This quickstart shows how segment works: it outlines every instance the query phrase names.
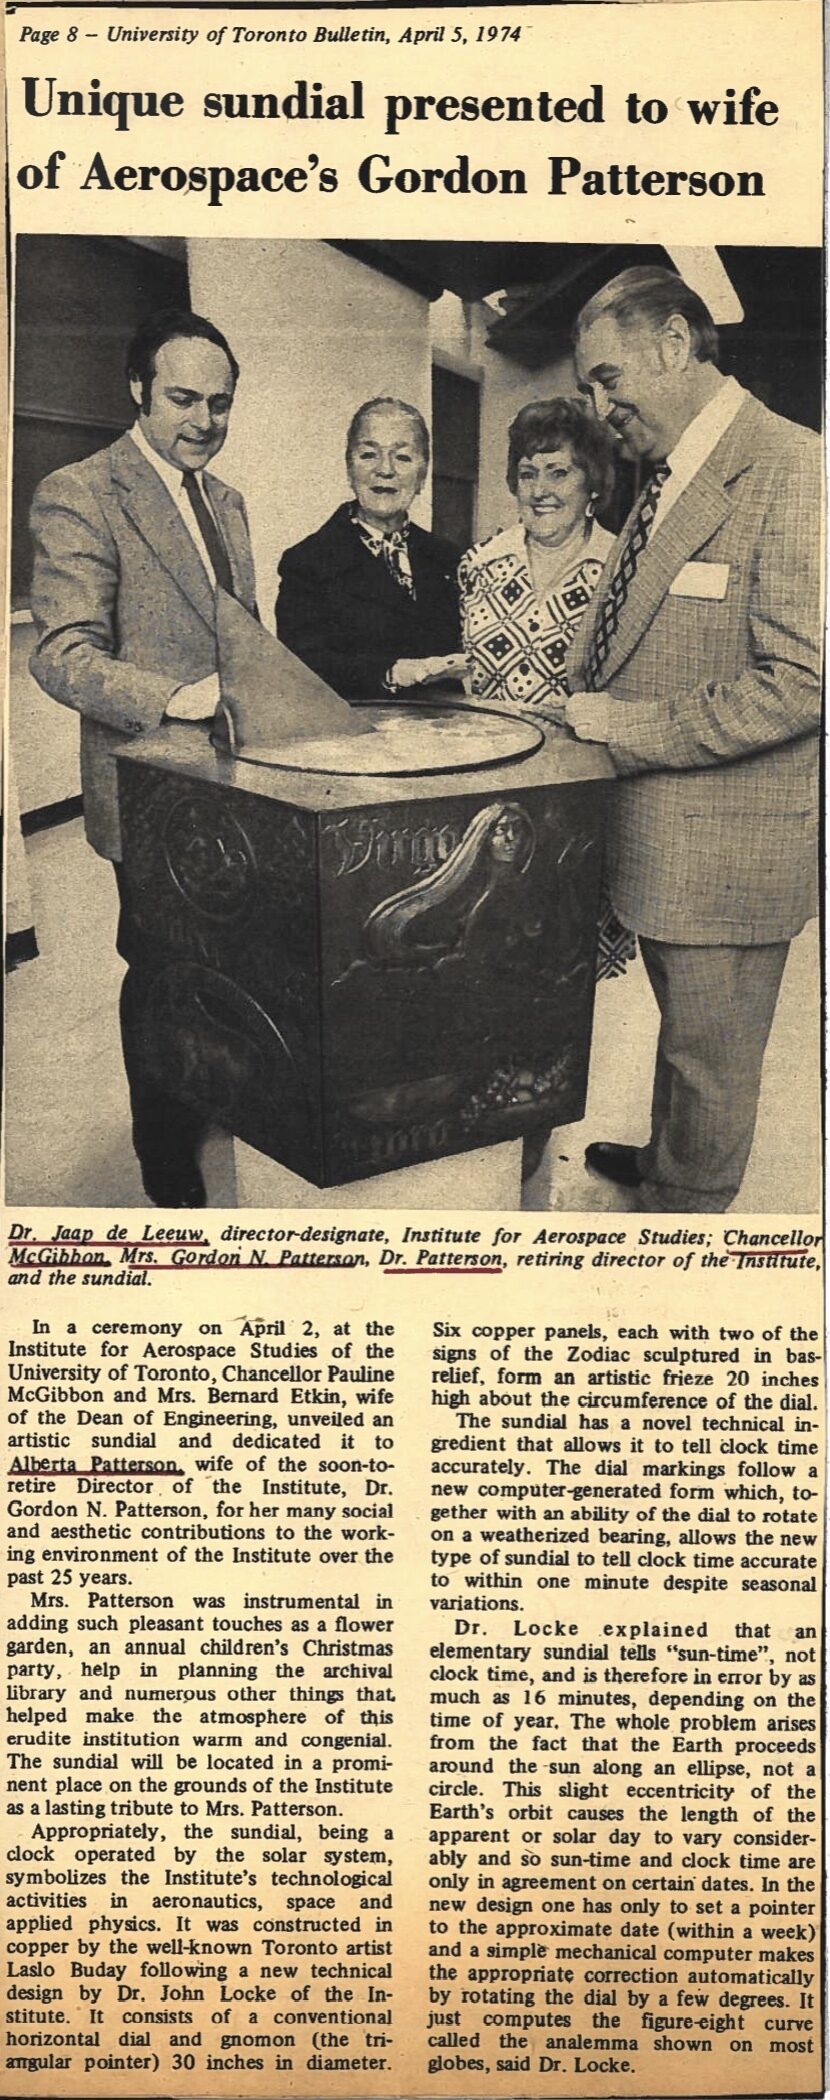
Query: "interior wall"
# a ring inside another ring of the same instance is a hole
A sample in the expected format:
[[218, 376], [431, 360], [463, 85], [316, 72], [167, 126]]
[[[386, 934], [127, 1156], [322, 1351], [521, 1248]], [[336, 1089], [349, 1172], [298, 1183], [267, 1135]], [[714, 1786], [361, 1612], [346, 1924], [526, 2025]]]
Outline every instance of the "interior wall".
[[[320, 242], [211, 240], [189, 241], [190, 292], [194, 309], [208, 314], [226, 333], [240, 362], [241, 374], [228, 439], [216, 469], [244, 493], [251, 525], [261, 616], [272, 629], [277, 562], [283, 549], [317, 528], [349, 494], [344, 467], [345, 436], [351, 416], [363, 400], [385, 392], [410, 400], [429, 418], [430, 388], [429, 306], [426, 299]], [[412, 511], [419, 523], [429, 526], [430, 510], [428, 487]]]
[[22, 612], [13, 616], [10, 638], [9, 678], [9, 712], [11, 745], [15, 758], [20, 811], [24, 813], [57, 804], [80, 794], [79, 722], [74, 711], [55, 702], [39, 688], [28, 669], [28, 660], [35, 643], [35, 626], [28, 614]]
[[487, 335], [495, 311], [484, 302], [466, 304], [449, 293], [430, 308], [430, 326], [433, 354], [481, 381], [480, 459], [476, 535], [480, 540], [515, 519], [515, 506], [505, 481], [508, 427], [519, 409], [530, 401], [574, 392], [574, 373], [569, 359], [554, 358], [549, 365], [533, 371], [487, 347]]

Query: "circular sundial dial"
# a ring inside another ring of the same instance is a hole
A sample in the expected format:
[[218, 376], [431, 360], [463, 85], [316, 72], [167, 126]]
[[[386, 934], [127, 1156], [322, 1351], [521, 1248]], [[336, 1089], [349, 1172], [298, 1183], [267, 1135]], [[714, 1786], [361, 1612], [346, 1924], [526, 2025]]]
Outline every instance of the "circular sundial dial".
[[541, 746], [545, 733], [537, 721], [491, 710], [427, 705], [406, 708], [368, 707], [356, 711], [356, 733], [294, 740], [281, 747], [252, 747], [237, 754], [242, 759], [290, 771], [362, 776], [437, 774], [468, 770], [526, 758]]

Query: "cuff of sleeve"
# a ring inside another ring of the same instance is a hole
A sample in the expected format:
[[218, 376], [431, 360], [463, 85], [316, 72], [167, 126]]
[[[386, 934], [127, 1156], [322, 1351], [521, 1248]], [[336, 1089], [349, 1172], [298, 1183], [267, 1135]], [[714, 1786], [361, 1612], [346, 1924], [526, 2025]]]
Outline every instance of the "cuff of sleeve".
[[608, 748], [616, 770], [623, 776], [661, 768], [666, 762], [661, 746], [663, 725], [657, 720], [655, 708], [626, 707], [614, 709], [614, 715], [609, 727]]
[[629, 750], [611, 741], [607, 748], [616, 773], [621, 777], [626, 777], [645, 770], [642, 762]]

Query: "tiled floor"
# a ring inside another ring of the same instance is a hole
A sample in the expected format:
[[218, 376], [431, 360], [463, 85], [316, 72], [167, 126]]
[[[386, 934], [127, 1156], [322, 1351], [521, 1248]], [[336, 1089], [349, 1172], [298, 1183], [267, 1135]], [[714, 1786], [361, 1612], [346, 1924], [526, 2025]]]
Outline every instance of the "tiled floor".
[[[31, 837], [26, 850], [40, 952], [38, 960], [21, 966], [7, 981], [6, 1197], [12, 1204], [141, 1205], [144, 1200], [130, 1141], [117, 1020], [117, 997], [122, 967], [115, 952], [116, 894], [112, 871], [85, 845], [80, 820]], [[818, 1092], [818, 945], [814, 925], [793, 944], [767, 1055], [756, 1139], [738, 1208], [742, 1213], [815, 1212], [819, 1205]], [[586, 1121], [555, 1132], [544, 1162], [525, 1192], [525, 1210], [595, 1211], [627, 1208], [625, 1193], [585, 1172], [582, 1156], [585, 1144], [596, 1137], [639, 1142], [646, 1134], [656, 1021], [651, 995], [639, 961], [622, 980], [599, 987]]]

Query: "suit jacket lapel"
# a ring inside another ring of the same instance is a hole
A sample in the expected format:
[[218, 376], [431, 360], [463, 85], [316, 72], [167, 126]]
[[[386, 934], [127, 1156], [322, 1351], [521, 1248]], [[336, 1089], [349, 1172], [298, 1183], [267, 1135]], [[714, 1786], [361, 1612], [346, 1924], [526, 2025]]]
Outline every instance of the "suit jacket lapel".
[[249, 542], [239, 501], [234, 491], [208, 472], [204, 474], [204, 483], [229, 557], [236, 595], [244, 605], [253, 606], [255, 593], [255, 578]]
[[[606, 686], [637, 645], [682, 567], [706, 544], [728, 516], [732, 506], [731, 483], [751, 463], [754, 456], [753, 434], [757, 405], [751, 396], [676, 503], [662, 528], [656, 530], [643, 551], [602, 672], [602, 685]], [[611, 552], [592, 603], [590, 618], [579, 637], [580, 654], [584, 664], [595, 627], [627, 536], [624, 529]]]
[[650, 624], [672, 581], [692, 555], [708, 540], [723, 522], [731, 507], [730, 497], [710, 458], [703, 466], [672, 509], [663, 529], [657, 531], [643, 551], [602, 672], [603, 684], [610, 683], [614, 673], [627, 658]]
[[190, 534], [160, 478], [127, 435], [113, 449], [113, 479], [118, 487], [123, 508], [141, 535], [208, 627], [215, 633], [215, 594]]

